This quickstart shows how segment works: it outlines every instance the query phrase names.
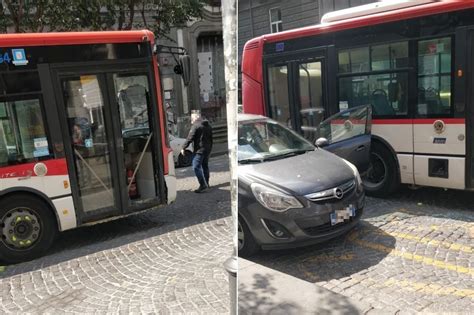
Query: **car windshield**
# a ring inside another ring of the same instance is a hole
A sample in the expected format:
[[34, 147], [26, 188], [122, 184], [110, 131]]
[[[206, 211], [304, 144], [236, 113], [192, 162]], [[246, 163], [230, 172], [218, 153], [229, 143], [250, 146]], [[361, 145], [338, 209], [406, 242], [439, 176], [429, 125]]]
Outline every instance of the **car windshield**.
[[238, 163], [261, 162], [267, 160], [271, 160], [304, 153], [315, 149], [315, 147], [309, 142], [291, 130], [271, 120], [259, 120], [255, 121], [248, 121], [240, 122], [238, 128]]

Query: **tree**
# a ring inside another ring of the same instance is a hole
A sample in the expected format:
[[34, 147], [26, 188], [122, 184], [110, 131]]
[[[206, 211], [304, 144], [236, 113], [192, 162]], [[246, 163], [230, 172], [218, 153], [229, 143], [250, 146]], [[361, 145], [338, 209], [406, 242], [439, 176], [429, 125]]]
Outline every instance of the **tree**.
[[99, 30], [125, 30], [147, 28], [151, 30], [158, 36], [165, 36], [173, 26], [180, 26], [193, 19], [200, 18], [203, 5], [210, 2], [205, 0], [5, 0], [0, 2], [0, 31], [6, 32], [6, 26], [11, 25], [14, 33], [27, 32], [64, 31]]

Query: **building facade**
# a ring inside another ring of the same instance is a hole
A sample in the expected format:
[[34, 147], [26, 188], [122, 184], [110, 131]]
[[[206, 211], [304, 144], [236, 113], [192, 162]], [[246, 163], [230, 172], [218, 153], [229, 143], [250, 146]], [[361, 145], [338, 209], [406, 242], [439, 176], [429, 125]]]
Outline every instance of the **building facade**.
[[222, 19], [220, 1], [214, 1], [213, 5], [204, 7], [201, 19], [197, 19], [182, 27], [172, 29], [167, 36], [158, 39], [158, 43], [162, 45], [177, 46], [185, 48], [191, 58], [191, 69], [190, 84], [186, 87], [180, 75], [175, 74], [174, 69], [176, 62], [175, 58], [164, 49], [159, 55], [160, 72], [163, 84], [164, 103], [167, 110], [168, 124], [172, 133], [182, 137], [186, 136], [190, 125], [189, 119], [192, 110], [198, 110], [214, 124], [226, 123], [226, 109], [223, 43], [222, 34]]

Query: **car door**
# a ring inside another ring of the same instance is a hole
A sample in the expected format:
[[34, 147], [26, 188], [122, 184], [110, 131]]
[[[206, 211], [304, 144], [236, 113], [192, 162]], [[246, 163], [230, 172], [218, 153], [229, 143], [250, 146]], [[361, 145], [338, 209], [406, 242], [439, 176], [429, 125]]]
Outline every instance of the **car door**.
[[360, 106], [339, 112], [320, 123], [318, 130], [318, 139], [323, 138], [327, 139], [327, 142], [323, 141], [323, 148], [353, 163], [358, 169], [361, 174], [368, 170], [370, 163], [371, 126], [372, 111], [371, 106]]

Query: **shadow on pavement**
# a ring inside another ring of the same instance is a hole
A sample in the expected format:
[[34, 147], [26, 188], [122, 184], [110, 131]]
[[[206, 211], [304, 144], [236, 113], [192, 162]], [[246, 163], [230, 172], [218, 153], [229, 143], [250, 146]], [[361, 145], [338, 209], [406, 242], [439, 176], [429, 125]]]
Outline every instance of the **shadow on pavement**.
[[291, 283], [284, 283], [292, 280], [276, 279], [275, 275], [269, 273], [253, 274], [252, 282], [243, 283], [239, 284], [239, 299], [238, 303], [239, 309], [239, 314], [282, 314], [295, 315], [312, 313], [313, 314], [358, 314], [359, 310], [353, 306], [350, 300], [346, 297], [339, 294], [333, 293], [319, 286], [309, 286], [300, 282], [298, 287], [291, 286]]
[[361, 221], [352, 231], [345, 235], [321, 244], [305, 247], [293, 249], [274, 251], [263, 251], [253, 257], [247, 258], [250, 260], [261, 265], [309, 282], [329, 281], [333, 279], [338, 279], [350, 276], [377, 264], [387, 256], [395, 247], [396, 239], [378, 228], [369, 223]]
[[[221, 219], [231, 216], [230, 201], [229, 182], [225, 182], [214, 186], [205, 193], [197, 194], [192, 191], [179, 188], [176, 202], [171, 205], [146, 211], [142, 213], [104, 223], [79, 228], [60, 233], [58, 238], [46, 255], [35, 260], [14, 265], [7, 266], [5, 271], [0, 272], [0, 279], [22, 273], [32, 271], [84, 256], [136, 242], [202, 223], [217, 220], [215, 225], [227, 225], [228, 223]], [[225, 162], [218, 164], [219, 169], [224, 170], [226, 166]], [[182, 181], [184, 176], [177, 174], [178, 178]], [[229, 234], [229, 243], [232, 238]]]

